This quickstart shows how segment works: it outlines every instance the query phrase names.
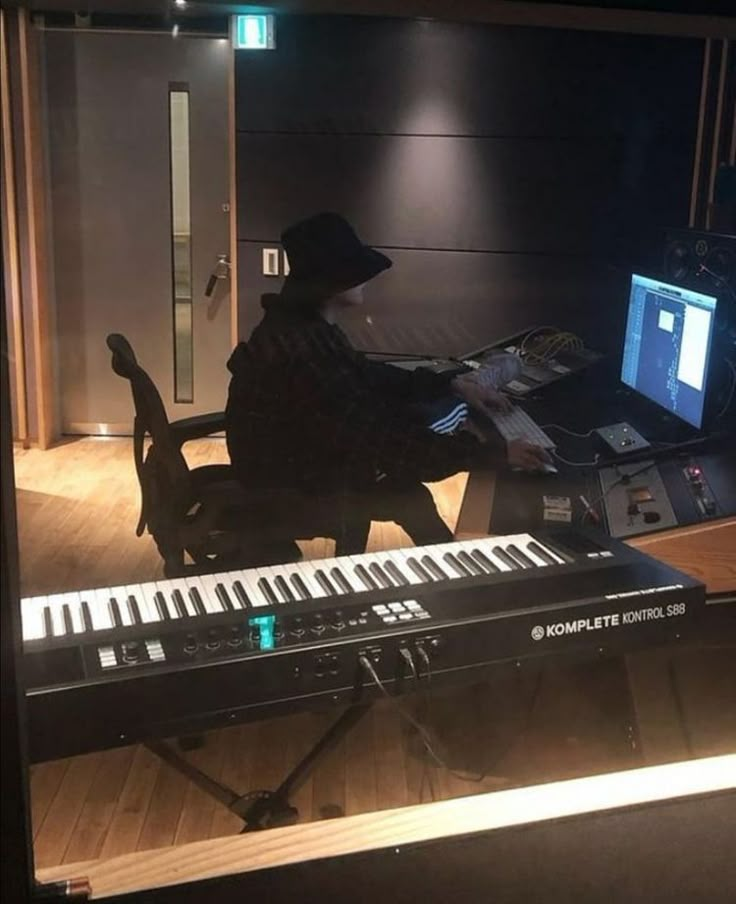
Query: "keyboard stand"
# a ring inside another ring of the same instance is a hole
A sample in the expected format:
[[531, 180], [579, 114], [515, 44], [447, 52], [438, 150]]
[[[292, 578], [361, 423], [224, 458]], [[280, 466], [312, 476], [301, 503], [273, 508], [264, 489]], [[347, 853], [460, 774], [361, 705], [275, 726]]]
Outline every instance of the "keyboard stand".
[[289, 803], [289, 796], [301, 786], [316, 764], [321, 755], [331, 748], [352, 729], [371, 708], [372, 702], [362, 702], [358, 699], [350, 705], [294, 767], [275, 791], [263, 790], [254, 790], [241, 795], [209, 776], [180, 755], [171, 745], [163, 741], [153, 740], [145, 742], [144, 746], [245, 822], [243, 833], [294, 824], [298, 819], [298, 810]]

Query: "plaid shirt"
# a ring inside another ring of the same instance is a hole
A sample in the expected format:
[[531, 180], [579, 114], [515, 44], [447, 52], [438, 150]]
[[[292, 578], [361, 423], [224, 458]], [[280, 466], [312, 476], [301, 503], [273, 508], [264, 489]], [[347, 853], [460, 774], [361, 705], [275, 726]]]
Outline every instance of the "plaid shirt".
[[278, 295], [263, 297], [265, 315], [248, 342], [238, 344], [227, 365], [232, 375], [226, 413], [228, 450], [241, 482], [253, 486], [295, 487], [318, 493], [341, 487], [369, 488], [385, 473], [395, 481], [434, 481], [479, 464], [503, 460], [505, 449], [484, 445], [466, 431], [453, 435], [438, 434], [427, 427], [420, 411], [443, 397], [452, 398], [448, 379], [424, 369], [408, 371], [370, 360], [352, 347], [343, 331], [307, 306], [288, 303]]

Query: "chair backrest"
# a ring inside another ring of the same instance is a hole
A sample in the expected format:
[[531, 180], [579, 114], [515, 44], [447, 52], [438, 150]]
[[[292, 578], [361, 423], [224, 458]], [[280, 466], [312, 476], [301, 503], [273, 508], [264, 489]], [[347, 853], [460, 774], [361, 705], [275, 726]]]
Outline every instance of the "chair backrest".
[[[122, 334], [109, 334], [106, 341], [112, 353], [112, 368], [116, 374], [130, 382], [135, 410], [134, 429], [134, 459], [141, 490], [142, 502], [141, 513], [136, 532], [140, 537], [146, 525], [159, 546], [177, 542], [178, 526], [192, 504], [193, 496], [190, 472], [179, 445], [173, 435], [162, 399], [152, 379], [140, 365], [128, 340]], [[144, 439], [147, 434], [152, 441], [144, 458]]]

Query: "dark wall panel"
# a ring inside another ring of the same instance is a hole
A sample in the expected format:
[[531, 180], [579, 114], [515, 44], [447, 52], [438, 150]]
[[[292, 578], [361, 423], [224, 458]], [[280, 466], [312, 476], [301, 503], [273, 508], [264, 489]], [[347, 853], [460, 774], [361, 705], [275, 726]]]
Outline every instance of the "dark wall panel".
[[[492, 139], [482, 138], [238, 134], [238, 236], [242, 239], [269, 240], [277, 238], [286, 225], [321, 209], [335, 210], [349, 217], [367, 242], [393, 247], [464, 250], [595, 254], [619, 227], [628, 202], [637, 219], [627, 224], [629, 234], [639, 232], [649, 221], [676, 222], [683, 216], [685, 196], [672, 192], [670, 186], [645, 176], [654, 159], [646, 160], [647, 146], [638, 149], [645, 159], [630, 159], [631, 150], [619, 140]], [[656, 167], [671, 173], [678, 184], [687, 179], [690, 163], [673, 147], [665, 145], [656, 154]], [[632, 180], [627, 169], [636, 166], [638, 178]]]
[[[357, 347], [367, 350], [456, 356], [542, 321], [580, 330], [596, 348], [618, 349], [628, 300], [628, 274], [595, 259], [548, 256], [382, 249], [393, 259], [393, 267], [367, 285], [364, 305], [347, 313], [341, 323]], [[281, 279], [261, 276], [261, 243], [238, 242], [238, 265], [242, 288], [252, 300], [280, 288]], [[240, 332], [247, 337], [260, 316], [256, 303], [250, 306]]]
[[[664, 227], [687, 223], [704, 42], [679, 38], [364, 18], [285, 16], [277, 20], [277, 49], [272, 53], [236, 54], [238, 229], [243, 267], [240, 272], [241, 321], [246, 335], [259, 315], [258, 294], [276, 282], [260, 276], [260, 248], [275, 244], [284, 226], [321, 209], [344, 213], [367, 242], [389, 250], [397, 265], [369, 290], [373, 322], [356, 321], [349, 326], [362, 347], [454, 353], [499, 335], [540, 322], [562, 323], [570, 329], [595, 331], [594, 318], [604, 312], [615, 326], [631, 270], [654, 270], [661, 260]], [[597, 346], [605, 345], [615, 332], [599, 328]]]
[[243, 102], [237, 105], [238, 131], [333, 131], [389, 134], [555, 136], [625, 134], [636, 119], [644, 115], [652, 126], [676, 123], [685, 133], [690, 126], [683, 114], [698, 105], [703, 43], [695, 40], [530, 28], [484, 26], [410, 20], [296, 16], [277, 19], [277, 50], [269, 54], [236, 54], [236, 79]]

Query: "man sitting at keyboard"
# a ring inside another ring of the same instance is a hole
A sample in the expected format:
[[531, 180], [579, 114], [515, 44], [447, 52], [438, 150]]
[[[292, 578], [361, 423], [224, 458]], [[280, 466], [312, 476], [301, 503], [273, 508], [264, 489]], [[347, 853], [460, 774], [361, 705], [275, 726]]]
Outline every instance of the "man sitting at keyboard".
[[491, 408], [505, 409], [510, 403], [476, 371], [451, 379], [420, 368], [411, 372], [371, 360], [353, 348], [335, 320], [342, 310], [361, 303], [364, 284], [392, 265], [388, 257], [362, 244], [349, 224], [336, 213], [320, 213], [285, 230], [281, 237], [291, 268], [280, 293], [262, 297], [265, 314], [247, 342], [239, 342], [227, 365], [231, 372], [226, 425], [228, 451], [239, 479], [245, 486], [291, 488], [310, 494], [349, 493], [351, 511], [361, 511], [368, 519], [396, 521], [419, 546], [453, 539], [424, 484], [481, 465], [507, 464], [535, 471], [547, 460], [542, 448], [521, 440], [484, 442], [469, 429], [468, 408], [483, 412]]

